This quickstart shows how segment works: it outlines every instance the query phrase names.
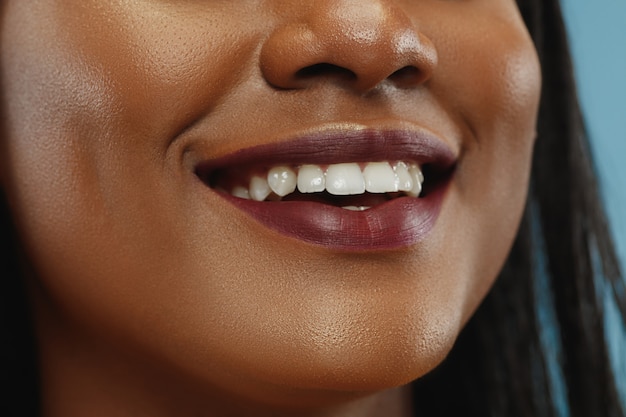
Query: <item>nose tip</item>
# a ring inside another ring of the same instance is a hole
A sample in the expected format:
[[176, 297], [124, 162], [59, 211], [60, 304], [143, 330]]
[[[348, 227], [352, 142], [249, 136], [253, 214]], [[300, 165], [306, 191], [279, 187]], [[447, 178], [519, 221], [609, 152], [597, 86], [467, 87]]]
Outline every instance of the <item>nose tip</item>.
[[262, 73], [269, 84], [277, 88], [290, 89], [306, 88], [322, 80], [330, 80], [360, 92], [368, 92], [384, 82], [389, 82], [400, 88], [409, 88], [420, 84], [431, 77], [437, 63], [437, 53], [433, 43], [415, 27], [409, 18], [389, 1], [335, 0], [316, 1], [306, 15], [300, 18], [286, 17], [287, 22], [277, 27], [265, 42], [261, 50], [260, 63]]

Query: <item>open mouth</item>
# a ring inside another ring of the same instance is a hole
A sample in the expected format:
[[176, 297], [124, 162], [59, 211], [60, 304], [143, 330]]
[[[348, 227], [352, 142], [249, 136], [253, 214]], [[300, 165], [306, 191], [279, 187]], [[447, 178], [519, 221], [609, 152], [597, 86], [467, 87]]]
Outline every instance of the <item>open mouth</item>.
[[401, 161], [380, 161], [376, 162], [347, 162], [323, 165], [317, 164], [278, 164], [271, 166], [259, 166], [247, 169], [239, 167], [220, 169], [206, 173], [202, 179], [209, 187], [237, 198], [261, 202], [294, 201], [303, 201], [316, 202], [355, 211], [363, 211], [399, 197], [408, 197], [417, 198], [421, 195], [425, 178], [422, 169], [418, 163]]
[[437, 218], [447, 186], [453, 176], [456, 160], [454, 153], [437, 138], [423, 132], [407, 131], [350, 130], [323, 132], [282, 142], [243, 149], [221, 158], [203, 161], [195, 167], [195, 174], [205, 186], [260, 223], [282, 234], [310, 243], [341, 250], [373, 250], [406, 247], [422, 239], [432, 228]]

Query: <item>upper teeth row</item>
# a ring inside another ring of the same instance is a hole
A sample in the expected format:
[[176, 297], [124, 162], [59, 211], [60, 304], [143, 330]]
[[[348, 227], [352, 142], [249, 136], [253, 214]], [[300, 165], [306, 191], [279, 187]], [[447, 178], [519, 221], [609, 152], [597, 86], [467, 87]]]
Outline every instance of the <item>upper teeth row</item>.
[[403, 192], [410, 196], [417, 197], [421, 193], [424, 177], [418, 164], [401, 162], [392, 163], [386, 162], [372, 162], [364, 164], [352, 163], [329, 164], [325, 169], [318, 165], [309, 164], [294, 168], [282, 165], [271, 168], [265, 177], [257, 175], [251, 177], [248, 187], [236, 186], [231, 191], [232, 196], [260, 201], [264, 201], [273, 194], [279, 197], [283, 197], [297, 190], [302, 193], [312, 193], [325, 191], [333, 195], [357, 195], [366, 192], [374, 193]]

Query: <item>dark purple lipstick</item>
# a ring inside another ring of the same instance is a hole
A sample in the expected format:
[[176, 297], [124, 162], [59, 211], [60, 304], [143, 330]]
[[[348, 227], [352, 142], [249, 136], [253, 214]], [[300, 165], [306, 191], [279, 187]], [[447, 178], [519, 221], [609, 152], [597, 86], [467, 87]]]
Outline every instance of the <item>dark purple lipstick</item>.
[[454, 169], [456, 157], [449, 147], [436, 137], [422, 131], [400, 130], [363, 130], [334, 130], [305, 135], [291, 140], [243, 149], [217, 159], [203, 161], [196, 166], [196, 174], [209, 188], [222, 181], [228, 172], [284, 164], [295, 166], [302, 164], [314, 164], [323, 165], [347, 162], [410, 161], [420, 165], [426, 177], [424, 191], [420, 197], [396, 196], [363, 211], [350, 211], [334, 205], [332, 199], [324, 201], [312, 201], [309, 194], [301, 201], [291, 198], [287, 201], [255, 201], [235, 197], [223, 192], [218, 193], [234, 206], [265, 226], [287, 236], [335, 250], [362, 251], [400, 248], [409, 246], [424, 238], [436, 222], [446, 190]]

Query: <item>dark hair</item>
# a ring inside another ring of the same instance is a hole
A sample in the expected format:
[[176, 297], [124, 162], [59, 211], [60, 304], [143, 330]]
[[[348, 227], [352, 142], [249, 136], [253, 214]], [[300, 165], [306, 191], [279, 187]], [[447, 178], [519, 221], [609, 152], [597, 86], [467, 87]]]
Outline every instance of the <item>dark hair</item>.
[[1, 247], [0, 262], [1, 273], [0, 308], [0, 360], [1, 364], [0, 373], [0, 382], [4, 393], [0, 398], [0, 415], [4, 417], [22, 417], [39, 415], [39, 392], [37, 371], [36, 346], [30, 312], [26, 295], [26, 284], [22, 277], [19, 258], [19, 251], [17, 245], [17, 237], [4, 194], [0, 195], [0, 243]]
[[606, 289], [614, 299], [622, 318], [626, 320], [626, 291], [599, 196], [590, 149], [577, 97], [566, 33], [558, 0], [517, 0], [518, 5], [535, 43], [542, 65], [543, 87], [529, 196], [521, 226], [509, 258], [494, 287], [464, 330], [449, 357], [438, 369], [415, 383], [417, 415], [438, 416], [526, 416], [616, 417], [626, 415], [621, 405], [607, 347], [605, 323]]
[[[414, 383], [415, 404], [417, 415], [438, 416], [466, 415], [471, 416], [541, 417], [565, 415], [561, 408], [566, 407], [572, 417], [623, 416], [606, 342], [604, 320], [604, 288], [610, 288], [622, 318], [626, 318], [626, 292], [598, 194], [591, 154], [577, 100], [566, 36], [558, 0], [518, 0], [518, 4], [536, 45], [543, 67], [543, 90], [529, 196], [518, 236], [508, 260], [495, 286], [464, 330], [449, 357], [434, 371]], [[1, 362], [3, 387], [10, 387], [0, 402], [0, 416], [37, 416], [39, 411], [39, 390], [37, 381], [36, 348], [16, 245], [17, 239], [6, 202], [2, 196], [0, 206], [2, 289], [0, 296]]]

